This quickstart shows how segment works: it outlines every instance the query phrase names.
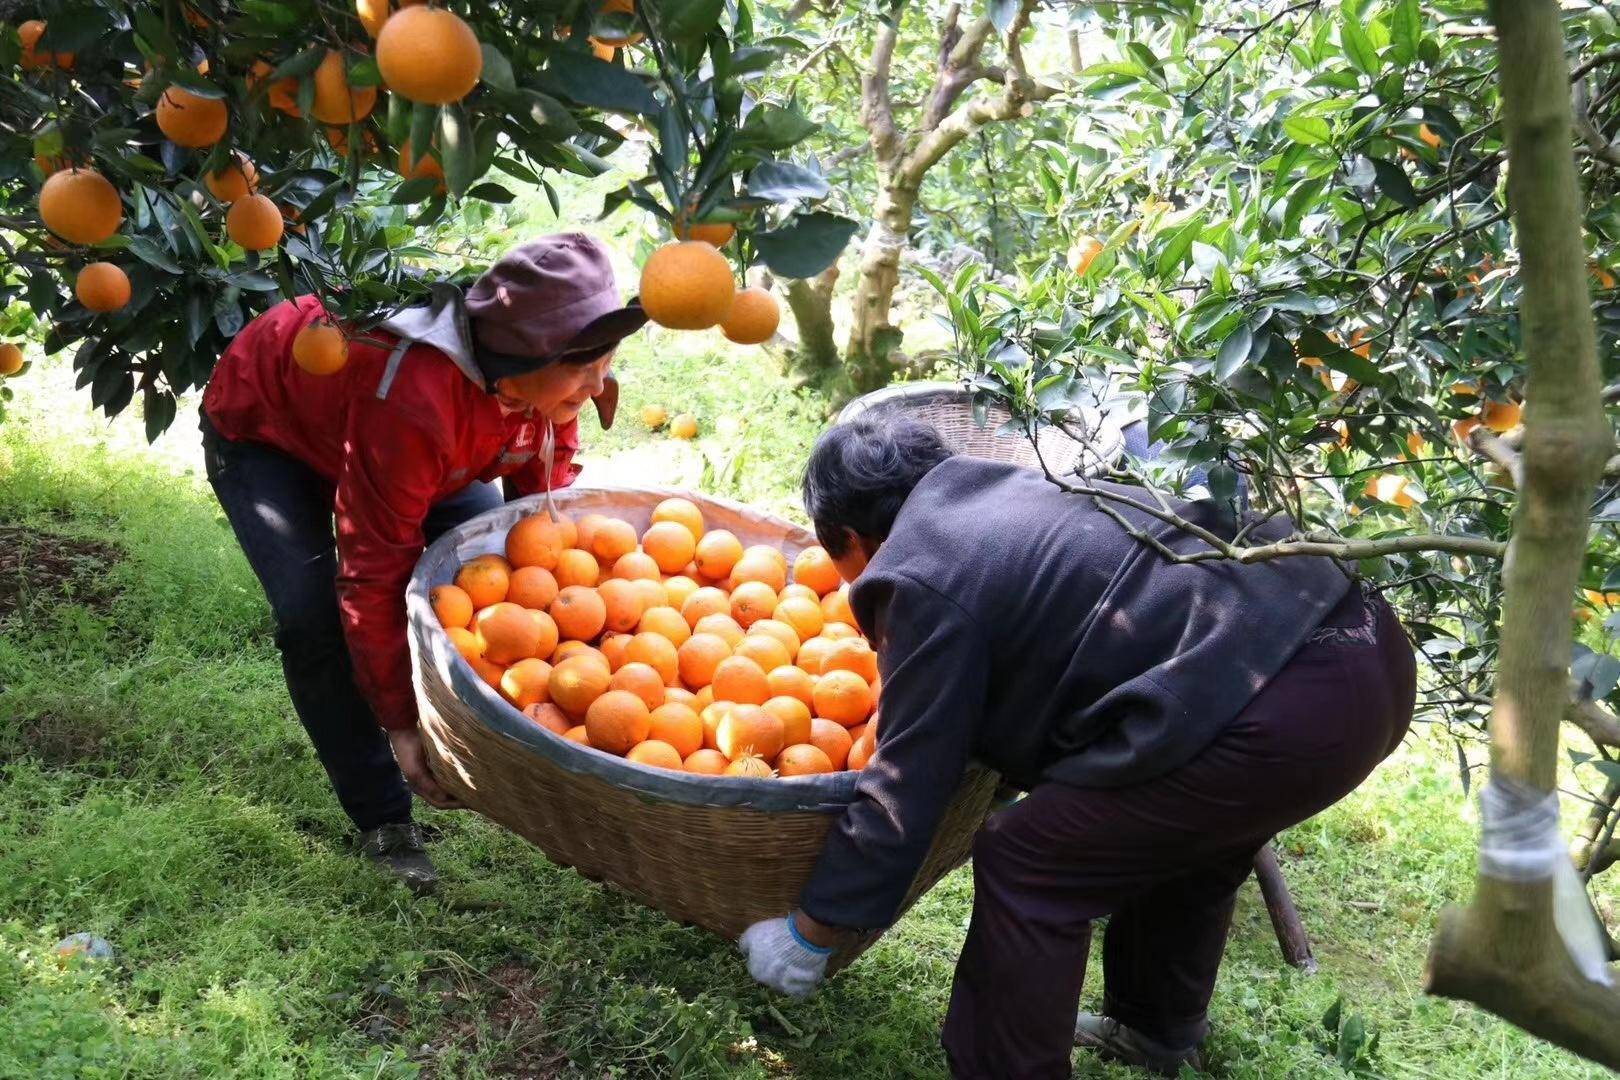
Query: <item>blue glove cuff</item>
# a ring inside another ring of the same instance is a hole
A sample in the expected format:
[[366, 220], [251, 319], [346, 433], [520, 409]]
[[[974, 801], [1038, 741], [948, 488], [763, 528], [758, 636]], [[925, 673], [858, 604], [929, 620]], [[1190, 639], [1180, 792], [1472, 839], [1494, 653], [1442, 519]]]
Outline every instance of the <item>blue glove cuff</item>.
[[794, 914], [790, 913], [787, 919], [787, 927], [795, 943], [806, 950], [818, 956], [826, 956], [832, 954], [835, 950], [834, 948], [817, 946], [806, 939], [797, 928]]

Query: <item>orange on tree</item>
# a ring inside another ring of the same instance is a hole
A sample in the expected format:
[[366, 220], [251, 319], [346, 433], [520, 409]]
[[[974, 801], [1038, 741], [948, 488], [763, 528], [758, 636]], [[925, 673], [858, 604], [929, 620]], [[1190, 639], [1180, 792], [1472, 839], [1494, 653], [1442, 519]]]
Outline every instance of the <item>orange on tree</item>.
[[87, 168], [68, 168], [51, 175], [42, 186], [39, 197], [39, 209], [42, 221], [51, 232], [69, 242], [80, 244], [96, 244], [108, 239], [117, 232], [123, 218], [122, 204], [118, 192], [110, 182], [97, 171]]
[[234, 242], [247, 251], [262, 251], [275, 247], [281, 240], [285, 228], [280, 209], [265, 195], [253, 194], [238, 200], [232, 204], [226, 215], [227, 233]]
[[53, 67], [63, 71], [71, 71], [75, 63], [75, 53], [69, 52], [38, 51], [37, 45], [47, 28], [46, 21], [34, 19], [19, 24], [17, 33], [21, 44], [20, 67], [26, 71], [39, 70]]
[[384, 83], [391, 91], [412, 102], [441, 105], [461, 100], [476, 86], [482, 71], [483, 56], [479, 42], [469, 25], [451, 11], [423, 6], [405, 7], [388, 18], [376, 40], [376, 61]]
[[625, 755], [627, 760], [644, 765], [678, 771], [682, 771], [684, 767], [683, 759], [677, 750], [666, 742], [654, 739], [647, 739], [636, 745]]
[[[348, 357], [348, 344], [342, 330], [330, 321], [319, 320], [304, 327], [295, 337], [293, 343], [293, 358], [300, 368], [311, 375], [324, 376], [334, 374], [346, 365]], [[251, 196], [256, 199], [263, 196]]]
[[412, 180], [426, 177], [437, 179], [439, 183], [436, 190], [441, 193], [445, 191], [443, 166], [435, 155], [436, 151], [433, 147], [413, 159], [410, 141], [406, 139], [401, 143], [398, 169], [403, 179]]
[[317, 120], [329, 125], [346, 125], [363, 119], [370, 114], [376, 103], [377, 87], [351, 87], [348, 80], [348, 59], [342, 50], [332, 49], [327, 52], [314, 74], [314, 96], [310, 111]]
[[1069, 250], [1067, 256], [1067, 264], [1072, 272], [1078, 275], [1084, 275], [1104, 247], [1103, 243], [1094, 236], [1084, 235], [1076, 240]]
[[649, 257], [643, 267], [640, 282], [640, 299], [648, 318], [662, 326], [672, 329], [698, 330], [714, 326], [724, 319], [733, 301], [736, 290], [731, 266], [713, 245], [697, 241], [680, 241], [662, 246]]
[[[296, 118], [302, 117], [302, 112], [297, 103], [298, 85], [297, 78], [287, 77], [278, 79], [269, 85], [266, 94], [266, 99], [272, 109]], [[275, 67], [262, 59], [253, 64], [248, 77], [249, 88], [255, 88], [273, 73]]]
[[205, 174], [204, 183], [208, 191], [220, 202], [229, 205], [255, 192], [258, 185], [258, 173], [253, 163], [240, 152], [235, 152], [232, 160], [221, 169]]
[[1406, 478], [1392, 473], [1384, 473], [1369, 479], [1364, 490], [1368, 497], [1403, 508], [1415, 506], [1415, 501], [1407, 490], [1409, 482]]
[[229, 122], [229, 111], [225, 100], [202, 96], [178, 86], [170, 86], [162, 94], [155, 112], [158, 127], [167, 138], [178, 145], [190, 148], [211, 147], [225, 136]]
[[1511, 401], [1498, 401], [1487, 399], [1482, 404], [1480, 418], [1485, 427], [1498, 434], [1505, 433], [1518, 425], [1521, 419], [1522, 409], [1519, 404]]
[[640, 697], [626, 691], [607, 690], [591, 701], [585, 712], [585, 725], [590, 745], [606, 752], [623, 755], [647, 738], [650, 728], [650, 710]]
[[24, 355], [20, 347], [13, 343], [0, 344], [0, 377], [12, 376], [21, 371], [25, 361]]
[[122, 269], [110, 262], [100, 261], [88, 264], [77, 275], [75, 283], [75, 294], [80, 303], [88, 310], [99, 313], [116, 311], [127, 305], [131, 297], [131, 285], [128, 277]]
[[684, 413], [675, 417], [669, 424], [669, 433], [675, 438], [683, 440], [690, 440], [696, 437], [699, 431], [699, 425], [696, 417], [689, 413]]
[[724, 247], [735, 236], [736, 226], [728, 222], [698, 222], [686, 226], [678, 232], [679, 239], [709, 243], [716, 248]]
[[378, 36], [391, 14], [391, 0], [356, 0], [356, 14], [367, 34], [374, 39]]
[[765, 289], [753, 286], [738, 291], [720, 325], [724, 336], [734, 343], [746, 345], [762, 344], [775, 334], [780, 321], [780, 310], [777, 300]]
[[1425, 145], [1432, 149], [1438, 149], [1442, 143], [1442, 137], [1425, 122], [1419, 125], [1418, 136]]
[[[594, 45], [615, 48], [637, 44], [644, 39], [644, 34], [637, 30], [632, 29], [624, 33], [608, 33], [592, 35], [589, 40]], [[597, 11], [597, 15], [635, 14], [635, 0], [603, 0]]]

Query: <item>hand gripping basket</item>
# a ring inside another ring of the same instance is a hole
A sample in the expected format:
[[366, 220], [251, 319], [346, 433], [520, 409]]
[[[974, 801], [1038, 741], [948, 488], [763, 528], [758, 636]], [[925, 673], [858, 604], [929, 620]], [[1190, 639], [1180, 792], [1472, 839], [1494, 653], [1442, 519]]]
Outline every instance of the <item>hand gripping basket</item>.
[[[553, 860], [615, 887], [653, 908], [731, 939], [756, 920], [783, 915], [795, 905], [830, 827], [853, 797], [857, 772], [781, 779], [714, 778], [645, 767], [563, 739], [529, 721], [473, 673], [440, 628], [429, 601], [430, 588], [451, 581], [460, 563], [478, 554], [502, 551], [509, 527], [544, 504], [538, 495], [487, 513], [438, 539], [423, 555], [410, 582], [407, 599], [413, 675], [428, 760], [441, 783], [467, 805], [529, 840]], [[657, 502], [677, 494], [699, 504], [710, 527], [730, 529], [746, 544], [768, 543], [783, 549], [790, 558], [815, 541], [809, 531], [737, 504], [686, 492], [646, 488], [573, 488], [555, 494], [559, 508], [574, 516], [597, 511], [624, 518], [643, 531]], [[907, 898], [906, 907], [969, 855], [972, 837], [990, 808], [997, 783], [994, 773], [975, 769], [964, 779]], [[843, 967], [877, 939], [876, 933], [835, 955], [829, 968]]]

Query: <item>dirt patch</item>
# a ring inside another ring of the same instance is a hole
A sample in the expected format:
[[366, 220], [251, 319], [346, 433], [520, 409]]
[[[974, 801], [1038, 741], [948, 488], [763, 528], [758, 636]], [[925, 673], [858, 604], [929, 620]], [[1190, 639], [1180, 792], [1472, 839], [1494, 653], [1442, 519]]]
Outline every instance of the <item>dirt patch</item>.
[[108, 611], [118, 591], [109, 584], [109, 570], [124, 558], [121, 552], [110, 544], [67, 536], [56, 531], [14, 526], [0, 526], [0, 620], [43, 603], [79, 602], [99, 611]]
[[[65, 717], [51, 712], [22, 719], [13, 739], [8, 738], [5, 730], [0, 730], [0, 762], [15, 757], [32, 756], [51, 768], [81, 767], [103, 762], [108, 732], [104, 722], [88, 722], [85, 716]], [[16, 746], [7, 746], [14, 741]]]
[[449, 1080], [437, 1067], [438, 1050], [451, 1043], [490, 1051], [487, 1067], [492, 1074], [517, 1080], [550, 1080], [563, 1074], [568, 1059], [549, 1042], [541, 1013], [548, 990], [536, 981], [533, 971], [522, 965], [509, 962], [487, 973], [464, 993], [446, 992], [459, 1000], [445, 1003], [452, 1015], [442, 1037], [426, 1047], [417, 1060], [423, 1065], [423, 1080]]

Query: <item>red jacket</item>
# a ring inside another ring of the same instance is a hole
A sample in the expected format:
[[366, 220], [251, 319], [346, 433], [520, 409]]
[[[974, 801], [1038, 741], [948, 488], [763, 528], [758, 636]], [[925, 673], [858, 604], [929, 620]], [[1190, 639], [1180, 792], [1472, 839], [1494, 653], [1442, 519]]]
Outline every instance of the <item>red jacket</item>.
[[[315, 469], [333, 485], [338, 557], [337, 595], [357, 682], [384, 729], [411, 728], [417, 721], [406, 635], [405, 587], [425, 545], [424, 522], [431, 505], [472, 483], [509, 476], [523, 495], [545, 490], [545, 465], [538, 453], [546, 422], [504, 411], [495, 398], [469, 379], [438, 349], [419, 343], [408, 348], [384, 397], [378, 394], [395, 337], [378, 330], [350, 342], [348, 364], [332, 376], [312, 376], [295, 365], [290, 351], [295, 334], [324, 312], [318, 297], [307, 296], [277, 305], [247, 325], [220, 359], [204, 397], [203, 408], [222, 438], [270, 445]], [[571, 461], [579, 446], [576, 420], [558, 428], [551, 488], [567, 487], [580, 471]]]

